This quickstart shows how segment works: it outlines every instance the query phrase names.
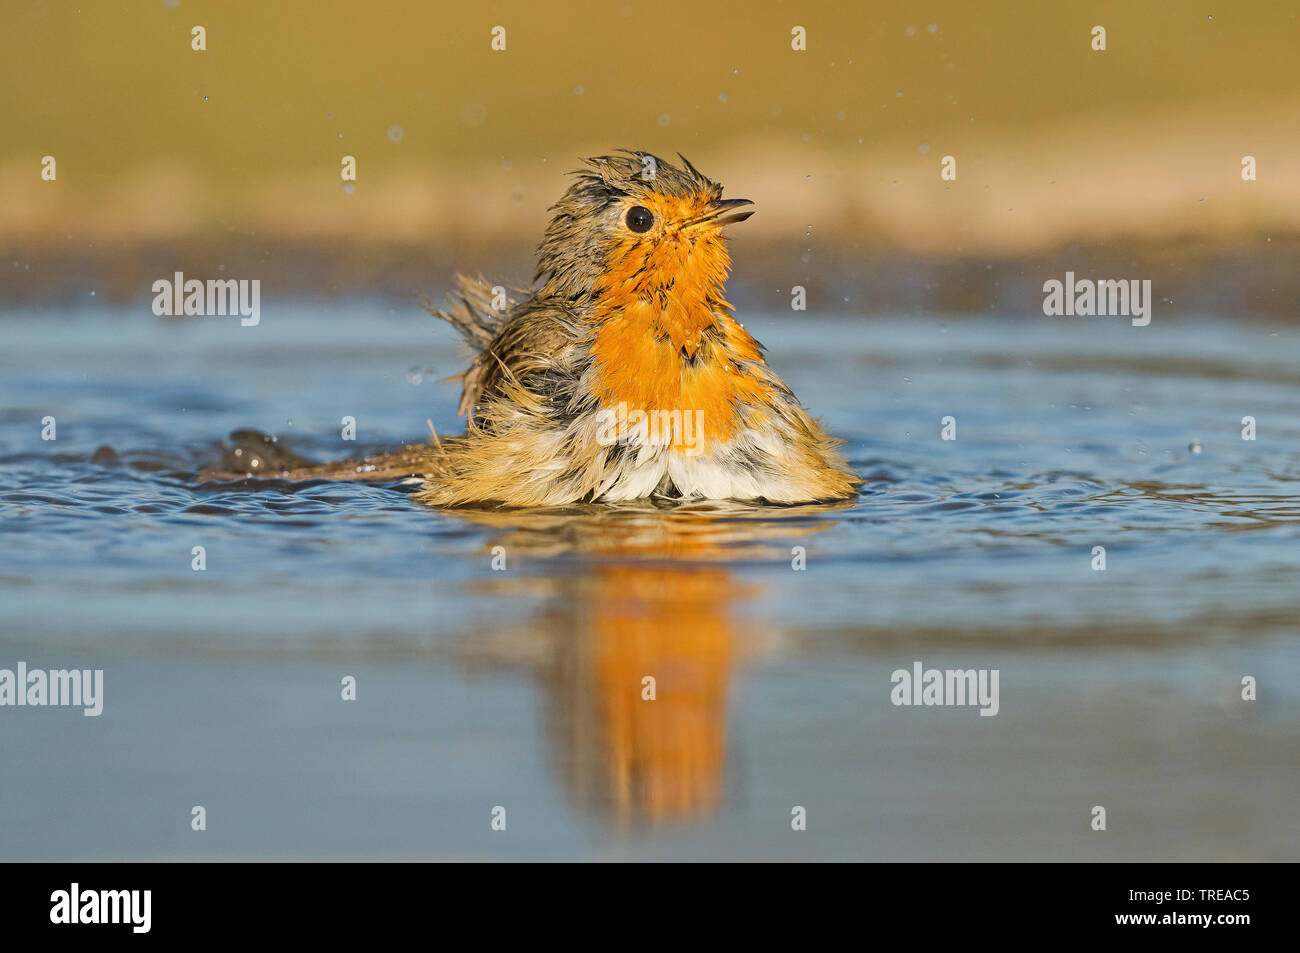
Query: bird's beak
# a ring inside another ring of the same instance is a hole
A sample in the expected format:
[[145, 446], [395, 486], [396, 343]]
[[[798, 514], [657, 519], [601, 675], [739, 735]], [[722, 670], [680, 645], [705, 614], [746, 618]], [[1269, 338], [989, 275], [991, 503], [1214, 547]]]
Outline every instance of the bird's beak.
[[728, 225], [744, 221], [753, 215], [756, 209], [736, 212], [735, 209], [755, 204], [749, 199], [728, 199], [712, 201], [704, 214], [686, 224], [692, 225], [708, 223], [718, 228]]

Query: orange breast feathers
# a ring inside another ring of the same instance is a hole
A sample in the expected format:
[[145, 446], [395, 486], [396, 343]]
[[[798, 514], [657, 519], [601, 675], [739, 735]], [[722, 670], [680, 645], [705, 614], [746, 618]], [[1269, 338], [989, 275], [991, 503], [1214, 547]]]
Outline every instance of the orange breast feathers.
[[[592, 351], [598, 373], [594, 391], [603, 408], [658, 414], [692, 414], [696, 432], [686, 437], [694, 449], [731, 439], [742, 425], [737, 411], [742, 404], [770, 404], [770, 391], [765, 383], [737, 367], [736, 361], [762, 362], [757, 342], [729, 316], [730, 309], [719, 289], [730, 265], [722, 240], [708, 236], [695, 241], [663, 241], [647, 251], [635, 246], [611, 257], [614, 264], [595, 284], [601, 293], [594, 316], [596, 331]], [[678, 452], [684, 449], [683, 433], [675, 429], [670, 445]]]

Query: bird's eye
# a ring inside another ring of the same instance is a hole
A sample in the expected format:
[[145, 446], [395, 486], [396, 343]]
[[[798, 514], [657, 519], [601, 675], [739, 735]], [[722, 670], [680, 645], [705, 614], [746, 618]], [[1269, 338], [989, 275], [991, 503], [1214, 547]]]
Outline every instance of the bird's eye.
[[629, 229], [636, 233], [646, 233], [654, 223], [653, 213], [647, 208], [638, 205], [629, 209], [626, 216], [626, 223]]

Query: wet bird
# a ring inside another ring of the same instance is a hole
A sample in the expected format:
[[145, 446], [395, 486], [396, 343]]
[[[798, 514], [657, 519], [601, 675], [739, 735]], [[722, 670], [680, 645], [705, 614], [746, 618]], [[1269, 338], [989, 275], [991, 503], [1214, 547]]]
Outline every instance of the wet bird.
[[749, 199], [723, 199], [723, 189], [684, 159], [677, 165], [644, 152], [626, 151], [587, 160], [557, 204], [538, 250], [535, 292], [512, 301], [481, 279], [462, 278], [445, 308], [429, 310], [455, 327], [476, 354], [463, 376], [459, 412], [467, 417], [466, 433], [365, 463], [349, 475], [336, 463], [332, 475], [374, 479], [404, 469], [424, 479], [416, 498], [435, 507], [485, 503], [524, 506], [640, 500], [725, 499], [789, 504], [852, 497], [860, 480], [841, 457], [838, 445], [765, 361], [762, 348], [735, 318], [723, 290], [731, 265], [723, 230], [753, 215]]

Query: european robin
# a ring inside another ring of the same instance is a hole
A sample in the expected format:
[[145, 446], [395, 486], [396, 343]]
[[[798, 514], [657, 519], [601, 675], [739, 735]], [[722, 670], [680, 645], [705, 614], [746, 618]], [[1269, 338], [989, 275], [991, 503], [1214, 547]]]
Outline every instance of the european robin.
[[437, 441], [420, 473], [426, 480], [416, 498], [437, 506], [488, 502], [524, 506], [658, 499], [727, 499], [789, 503], [839, 500], [853, 495], [860, 480], [846, 465], [833, 439], [764, 360], [761, 346], [735, 319], [723, 289], [731, 264], [722, 230], [753, 215], [749, 199], [722, 199], [722, 185], [705, 177], [683, 158], [679, 166], [640, 151], [590, 158], [556, 205], [539, 250], [535, 292], [519, 301], [494, 299], [487, 282], [462, 277], [449, 305], [433, 312], [453, 325], [477, 353], [463, 378], [459, 412], [468, 417], [465, 436]]

